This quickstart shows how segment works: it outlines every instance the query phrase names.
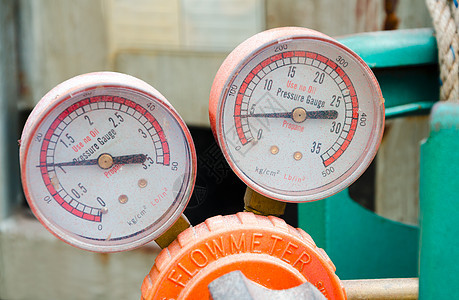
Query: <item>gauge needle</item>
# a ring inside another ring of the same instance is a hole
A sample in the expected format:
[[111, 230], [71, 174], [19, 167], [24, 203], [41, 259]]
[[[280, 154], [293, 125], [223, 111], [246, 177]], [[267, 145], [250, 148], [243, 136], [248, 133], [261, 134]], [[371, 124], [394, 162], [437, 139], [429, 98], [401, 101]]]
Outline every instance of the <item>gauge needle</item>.
[[338, 116], [338, 112], [335, 110], [311, 111], [307, 111], [301, 107], [297, 107], [290, 112], [274, 113], [265, 113], [253, 114], [241, 115], [238, 117], [243, 117], [248, 118], [246, 117], [265, 118], [290, 118], [294, 121], [298, 123], [304, 122], [307, 119], [336, 119]]
[[58, 163], [52, 163], [43, 165], [39, 165], [36, 167], [52, 167], [75, 166], [98, 165], [103, 169], [107, 169], [116, 164], [137, 164], [144, 163], [147, 158], [145, 154], [137, 154], [118, 156], [113, 157], [109, 154], [106, 153], [102, 154], [96, 159], [77, 161]]

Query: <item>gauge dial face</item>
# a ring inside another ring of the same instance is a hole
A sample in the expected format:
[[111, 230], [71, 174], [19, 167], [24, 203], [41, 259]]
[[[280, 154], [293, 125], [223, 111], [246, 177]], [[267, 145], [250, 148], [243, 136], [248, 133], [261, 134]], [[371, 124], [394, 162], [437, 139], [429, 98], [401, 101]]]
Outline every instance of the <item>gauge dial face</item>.
[[[233, 169], [244, 182], [258, 192], [274, 199], [295, 202], [318, 200], [336, 193], [351, 184], [366, 168], [374, 157], [381, 139], [384, 121], [383, 99], [376, 79], [365, 63], [354, 53], [330, 38], [309, 34], [305, 36], [292, 35], [266, 42], [240, 58], [240, 62], [229, 71], [220, 69], [218, 76], [225, 76], [226, 80], [218, 99], [210, 99], [219, 102], [213, 126], [224, 154]], [[263, 40], [263, 34], [257, 40]], [[285, 35], [290, 31], [285, 28]]]
[[68, 243], [83, 249], [101, 252], [123, 251], [137, 247], [158, 237], [179, 217], [188, 201], [194, 184], [196, 163], [194, 146], [186, 126], [162, 95], [141, 81], [129, 76], [116, 73], [99, 73], [80, 76], [66, 82], [63, 93], [53, 99], [55, 93], [51, 92], [36, 107], [37, 112], [28, 121], [24, 130], [21, 147], [21, 163], [24, 188], [30, 206], [37, 217], [50, 231]]

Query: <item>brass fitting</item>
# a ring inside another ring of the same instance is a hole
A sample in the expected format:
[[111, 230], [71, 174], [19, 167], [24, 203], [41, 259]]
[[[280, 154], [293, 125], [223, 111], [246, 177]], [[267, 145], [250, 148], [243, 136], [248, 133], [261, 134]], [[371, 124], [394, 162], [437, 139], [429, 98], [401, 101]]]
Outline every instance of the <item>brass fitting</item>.
[[279, 216], [283, 215], [285, 211], [286, 203], [269, 198], [258, 193], [252, 190], [251, 188], [247, 187], [246, 192], [244, 196], [244, 200], [245, 210], [260, 215], [269, 216], [267, 215]]
[[168, 230], [155, 240], [156, 243], [163, 249], [165, 248], [176, 239], [179, 234], [186, 229], [191, 226], [189, 222], [185, 216], [181, 215], [180, 217]]

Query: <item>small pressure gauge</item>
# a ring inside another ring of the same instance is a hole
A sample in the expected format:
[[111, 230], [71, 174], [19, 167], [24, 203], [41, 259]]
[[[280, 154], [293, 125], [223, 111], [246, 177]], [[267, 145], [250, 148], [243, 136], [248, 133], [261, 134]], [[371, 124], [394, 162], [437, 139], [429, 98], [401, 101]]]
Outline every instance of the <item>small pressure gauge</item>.
[[102, 72], [77, 76], [57, 86], [44, 96], [32, 112], [24, 128], [21, 139], [20, 156], [22, 180], [25, 194], [30, 207], [37, 218], [46, 228], [63, 241], [82, 249], [99, 252], [112, 252], [133, 249], [155, 239], [168, 229], [181, 215], [192, 193], [196, 175], [196, 154], [191, 136], [184, 122], [167, 100], [155, 89], [141, 80], [120, 73]]

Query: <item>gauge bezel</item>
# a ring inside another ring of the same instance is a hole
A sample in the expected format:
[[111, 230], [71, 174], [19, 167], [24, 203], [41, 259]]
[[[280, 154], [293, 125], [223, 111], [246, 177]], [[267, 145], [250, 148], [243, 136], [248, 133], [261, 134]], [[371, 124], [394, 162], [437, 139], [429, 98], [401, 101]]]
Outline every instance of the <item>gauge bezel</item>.
[[[140, 79], [124, 74], [113, 72], [96, 72], [76, 76], [58, 85], [42, 98], [30, 115], [24, 127], [21, 138], [20, 155], [21, 176], [24, 192], [29, 206], [34, 214], [45, 228], [64, 242], [81, 249], [96, 252], [117, 252], [131, 250], [141, 246], [157, 238], [173, 225], [182, 214], [188, 203], [193, 190], [196, 178], [197, 163], [195, 146], [188, 128], [183, 120], [164, 96], [151, 86]], [[34, 187], [34, 182], [30, 182], [27, 172], [28, 152], [38, 129], [55, 108], [60, 107], [75, 95], [102, 88], [114, 88], [136, 93], [159, 105], [170, 114], [180, 128], [189, 157], [188, 170], [184, 170], [184, 189], [179, 197], [172, 202], [170, 207], [163, 215], [161, 219], [139, 231], [139, 237], [135, 237], [111, 242], [99, 241], [92, 241], [87, 238], [83, 238], [50, 221], [42, 212], [40, 208], [35, 204], [38, 200], [33, 198], [31, 191]]]
[[[209, 104], [209, 117], [214, 135], [226, 159], [233, 170], [244, 183], [257, 192], [267, 197], [281, 201], [298, 203], [319, 200], [340, 192], [353, 183], [368, 167], [374, 158], [381, 142], [384, 128], [384, 100], [377, 80], [370, 68], [355, 52], [333, 39], [321, 33], [304, 28], [286, 27], [266, 31], [258, 34], [245, 41], [231, 52], [218, 71], [212, 87]], [[353, 165], [337, 179], [332, 182], [307, 193], [298, 192], [286, 193], [280, 193], [264, 187], [247, 176], [233, 160], [225, 142], [225, 135], [223, 131], [223, 108], [233, 81], [239, 76], [242, 69], [253, 59], [267, 48], [280, 44], [299, 39], [316, 41], [329, 44], [346, 53], [358, 62], [376, 96], [374, 106], [377, 118], [375, 127], [363, 153]]]

